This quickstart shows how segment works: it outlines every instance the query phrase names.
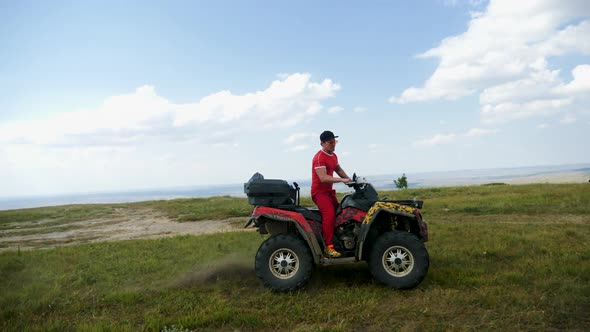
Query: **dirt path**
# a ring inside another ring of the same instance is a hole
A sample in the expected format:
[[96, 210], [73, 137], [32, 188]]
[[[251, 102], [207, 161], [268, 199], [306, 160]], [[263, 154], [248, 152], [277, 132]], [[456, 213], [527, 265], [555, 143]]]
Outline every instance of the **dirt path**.
[[54, 225], [44, 225], [55, 221], [53, 220], [42, 220], [31, 222], [15, 223], [0, 231], [0, 251], [13, 250], [22, 250], [40, 248], [47, 248], [92, 242], [155, 238], [189, 234], [204, 234], [228, 231], [235, 231], [244, 230], [243, 225], [248, 221], [246, 217], [217, 220], [206, 220], [190, 222], [178, 222], [171, 219], [150, 209], [125, 210], [120, 208], [112, 217], [80, 221]]

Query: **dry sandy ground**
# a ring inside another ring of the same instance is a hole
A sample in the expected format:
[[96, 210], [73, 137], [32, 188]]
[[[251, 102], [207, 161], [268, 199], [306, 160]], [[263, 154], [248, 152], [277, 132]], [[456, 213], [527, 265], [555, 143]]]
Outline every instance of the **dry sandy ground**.
[[0, 230], [0, 251], [13, 250], [22, 250], [40, 248], [47, 248], [92, 242], [155, 238], [189, 234], [205, 234], [219, 232], [244, 230], [243, 226], [247, 221], [246, 217], [217, 220], [206, 220], [191, 222], [178, 222], [170, 219], [150, 209], [126, 210], [120, 209], [111, 217], [74, 222], [58, 225], [43, 225], [55, 221], [50, 219], [31, 222], [23, 222], [6, 225], [5, 229]]
[[513, 184], [543, 183], [581, 183], [590, 182], [590, 172], [567, 172], [569, 173], [551, 174], [539, 175], [515, 178], [506, 180], [506, 183]]
[[590, 172], [565, 172], [567, 173], [534, 175], [528, 176], [516, 176], [506, 177], [498, 176], [492, 180], [488, 177], [478, 179], [474, 178], [455, 178], [434, 180], [430, 180], [425, 183], [425, 185], [430, 187], [445, 186], [478, 185], [493, 182], [500, 182], [510, 184], [522, 184], [545, 183], [587, 183], [590, 179]]

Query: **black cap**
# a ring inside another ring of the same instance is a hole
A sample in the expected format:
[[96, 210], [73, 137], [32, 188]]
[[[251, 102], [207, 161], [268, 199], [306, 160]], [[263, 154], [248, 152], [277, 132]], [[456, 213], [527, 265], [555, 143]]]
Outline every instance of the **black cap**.
[[323, 142], [331, 140], [336, 138], [339, 136], [335, 136], [333, 132], [329, 131], [324, 131], [320, 136], [320, 141]]

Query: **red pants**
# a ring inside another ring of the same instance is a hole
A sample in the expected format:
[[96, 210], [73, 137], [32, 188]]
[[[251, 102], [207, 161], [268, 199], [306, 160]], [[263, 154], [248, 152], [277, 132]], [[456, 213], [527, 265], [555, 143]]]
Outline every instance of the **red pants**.
[[320, 192], [312, 195], [312, 199], [316, 205], [317, 205], [322, 216], [322, 230], [323, 236], [326, 246], [332, 244], [332, 240], [333, 236], [336, 217], [336, 210], [339, 204], [337, 199], [335, 190], [327, 192]]

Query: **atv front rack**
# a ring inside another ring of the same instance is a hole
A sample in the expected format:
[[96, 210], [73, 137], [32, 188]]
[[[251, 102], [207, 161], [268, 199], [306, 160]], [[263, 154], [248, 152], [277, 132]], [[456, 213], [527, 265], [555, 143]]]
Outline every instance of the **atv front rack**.
[[408, 206], [420, 209], [422, 209], [423, 205], [423, 200], [394, 200], [382, 199], [378, 201], [384, 202], [388, 202], [395, 203], [402, 205]]

